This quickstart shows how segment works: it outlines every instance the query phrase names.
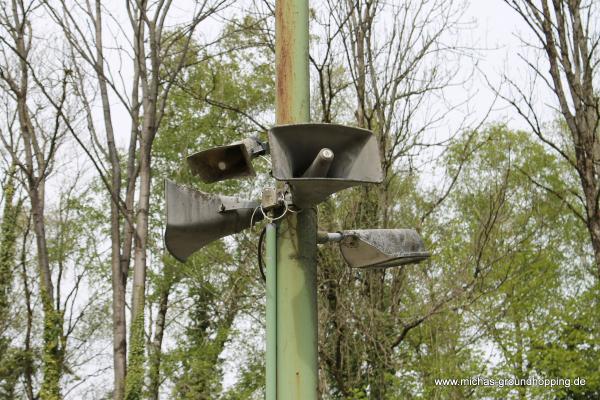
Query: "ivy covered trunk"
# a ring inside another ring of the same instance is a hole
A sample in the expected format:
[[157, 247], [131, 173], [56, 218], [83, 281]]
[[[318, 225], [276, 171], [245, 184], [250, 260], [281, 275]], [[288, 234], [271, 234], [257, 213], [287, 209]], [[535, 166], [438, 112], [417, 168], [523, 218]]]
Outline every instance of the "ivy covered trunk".
[[13, 356], [10, 350], [10, 338], [4, 334], [8, 326], [10, 307], [10, 298], [14, 275], [14, 270], [16, 266], [15, 253], [17, 238], [17, 221], [20, 210], [20, 203], [14, 204], [15, 190], [15, 167], [13, 163], [8, 174], [6, 183], [3, 188], [4, 206], [2, 214], [2, 222], [0, 228], [0, 322], [0, 398], [13, 398], [14, 394], [15, 386], [19, 377], [18, 368], [12, 360]]
[[30, 193], [33, 224], [37, 247], [37, 259], [40, 284], [40, 294], [43, 312], [43, 350], [42, 358], [43, 372], [43, 380], [39, 395], [41, 400], [57, 400], [62, 399], [60, 387], [60, 382], [63, 371], [64, 355], [66, 340], [63, 336], [63, 315], [58, 306], [58, 302], [55, 297], [50, 267], [50, 262], [47, 245], [44, 215], [44, 202], [43, 198], [44, 188], [44, 183], [40, 182], [30, 188]]

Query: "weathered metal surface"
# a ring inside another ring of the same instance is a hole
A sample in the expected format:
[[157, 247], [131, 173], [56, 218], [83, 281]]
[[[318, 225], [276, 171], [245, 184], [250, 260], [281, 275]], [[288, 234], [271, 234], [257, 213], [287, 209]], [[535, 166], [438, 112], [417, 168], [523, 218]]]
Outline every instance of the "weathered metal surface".
[[309, 92], [308, 35], [309, 28], [308, 19], [308, 0], [277, 0], [275, 9], [276, 39], [276, 124], [284, 124], [310, 121], [310, 96]]
[[193, 174], [199, 176], [205, 183], [212, 183], [228, 179], [255, 176], [255, 172], [251, 163], [252, 158], [267, 153], [267, 144], [259, 141], [253, 138], [249, 138], [227, 145], [213, 148], [196, 153], [187, 158], [188, 164]]
[[[282, 219], [278, 227], [277, 250], [277, 400], [318, 400], [317, 329], [316, 278], [316, 212], [311, 208], [298, 213], [293, 213]], [[306, 122], [310, 120], [308, 45], [309, 8], [307, 0], [276, 0], [276, 68], [277, 72], [276, 85], [276, 124], [284, 124]], [[271, 393], [269, 386], [266, 393]]]
[[[323, 201], [333, 193], [357, 185], [375, 183], [381, 183], [383, 179], [380, 156], [376, 137], [370, 131], [358, 128], [334, 124], [312, 123], [274, 126], [268, 133], [274, 179], [290, 183], [294, 204], [301, 208], [310, 207]], [[334, 153], [334, 158], [329, 167], [326, 176], [303, 176], [310, 169], [317, 156], [325, 147]]]
[[257, 206], [258, 201], [242, 199], [235, 197], [228, 196], [218, 195], [220, 201], [220, 205], [217, 210], [217, 211], [221, 213], [230, 212], [235, 212], [241, 209], [252, 209], [254, 210]]
[[187, 158], [188, 164], [192, 173], [200, 177], [201, 180], [207, 183], [211, 183], [233, 178], [238, 178], [251, 176], [255, 176], [255, 172], [252, 166], [250, 155], [244, 143], [238, 141], [237, 143], [213, 148], [196, 153]]
[[[208, 244], [223, 237], [239, 232], [251, 226], [250, 224], [262, 219], [262, 213], [256, 213], [252, 219], [253, 211], [260, 203], [256, 201], [250, 201], [228, 196], [213, 195], [178, 185], [169, 180], [165, 180], [166, 207], [167, 221], [164, 239], [167, 250], [177, 259], [183, 262], [192, 254]], [[225, 211], [221, 211], [224, 204], [236, 205], [236, 209], [230, 208]]]
[[272, 187], [267, 187], [262, 190], [261, 202], [261, 206], [264, 211], [269, 211], [281, 206], [281, 201], [280, 197], [276, 188]]
[[331, 242], [340, 242], [343, 238], [343, 236], [341, 232], [333, 232], [331, 233], [322, 231], [318, 231], [317, 236], [317, 243], [319, 244], [323, 244]]
[[340, 247], [343, 257], [351, 267], [360, 268], [384, 268], [420, 262], [428, 258], [430, 254], [425, 248], [422, 238], [414, 229], [372, 229], [370, 230], [353, 230], [340, 232], [343, 238], [340, 243]]

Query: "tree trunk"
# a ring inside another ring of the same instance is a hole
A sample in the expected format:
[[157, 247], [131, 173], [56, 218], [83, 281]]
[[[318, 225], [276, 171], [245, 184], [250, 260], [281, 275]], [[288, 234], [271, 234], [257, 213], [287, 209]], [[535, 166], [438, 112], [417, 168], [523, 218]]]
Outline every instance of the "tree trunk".
[[111, 233], [111, 266], [113, 334], [113, 377], [114, 383], [113, 400], [123, 400], [125, 392], [127, 342], [126, 335], [126, 288], [128, 264], [123, 266], [125, 255], [121, 253], [121, 227], [120, 212], [118, 203], [121, 192], [121, 167], [115, 140], [106, 78], [104, 68], [104, 54], [102, 24], [102, 15], [101, 0], [95, 0], [95, 37], [96, 63], [95, 68], [100, 91], [104, 125], [106, 134], [109, 159], [111, 170], [111, 206], [110, 211]]
[[[551, 138], [545, 134], [536, 115], [530, 116], [522, 111], [517, 101], [505, 97], [524, 117], [540, 140], [550, 147], [569, 164], [578, 175], [582, 194], [576, 194], [575, 202], [583, 201], [585, 210], [585, 215], [578, 214], [577, 208], [569, 204], [572, 211], [585, 222], [590, 238], [596, 264], [596, 277], [600, 280], [600, 209], [598, 203], [600, 195], [600, 143], [598, 136], [600, 109], [594, 78], [597, 74], [598, 65], [595, 54], [598, 41], [592, 22], [586, 19], [594, 18], [597, 5], [593, 2], [584, 6], [580, 1], [552, 0], [542, 0], [538, 3], [531, 0], [503, 0], [526, 21], [536, 36], [549, 64], [549, 72], [536, 68], [537, 62], [528, 64], [535, 74], [549, 85], [554, 93], [568, 132], [566, 140]], [[529, 110], [534, 110], [530, 99], [522, 94], [519, 101], [524, 101]], [[513, 88], [518, 86], [509, 80]], [[585, 8], [584, 15], [580, 12]]]
[[132, 322], [130, 340], [130, 351], [127, 382], [126, 399], [133, 400], [141, 398], [144, 378], [145, 330], [145, 321], [144, 317], [146, 278], [146, 257], [148, 229], [149, 204], [151, 185], [151, 147], [154, 137], [156, 128], [154, 124], [155, 108], [156, 102], [155, 98], [144, 100], [144, 123], [140, 147], [140, 164], [139, 173], [140, 183], [135, 231], [134, 264], [132, 298]]
[[44, 345], [42, 358], [44, 375], [40, 393], [40, 400], [58, 400], [62, 398], [60, 388], [60, 380], [62, 375], [64, 350], [61, 346], [61, 341], [63, 334], [63, 322], [62, 313], [55, 308], [55, 299], [49, 264], [45, 228], [43, 199], [40, 199], [41, 194], [37, 187], [44, 187], [41, 181], [36, 187], [30, 188], [30, 192], [34, 232], [36, 236], [38, 267], [42, 305], [44, 313], [43, 341]]
[[151, 355], [149, 362], [149, 378], [150, 382], [149, 393], [149, 398], [152, 400], [159, 400], [160, 374], [162, 350], [162, 345], [168, 308], [168, 302], [171, 286], [170, 284], [165, 284], [160, 293], [158, 316], [157, 317], [154, 337], [152, 342]]
[[5, 333], [10, 325], [11, 303], [10, 299], [14, 276], [13, 272], [16, 265], [15, 252], [17, 240], [17, 220], [19, 212], [20, 204], [14, 205], [15, 189], [15, 164], [13, 164], [8, 172], [6, 184], [3, 188], [3, 195], [4, 207], [2, 215], [0, 245], [0, 398], [14, 398], [15, 389], [19, 376], [19, 365], [15, 365], [14, 359], [11, 355], [10, 337], [6, 337]]
[[28, 51], [25, 46], [24, 30], [17, 39], [17, 51], [21, 57], [20, 70], [20, 86], [21, 90], [17, 99], [20, 130], [25, 149], [25, 160], [28, 191], [31, 207], [34, 234], [36, 239], [37, 259], [40, 284], [40, 295], [44, 313], [43, 344], [44, 342], [42, 357], [44, 374], [39, 396], [41, 400], [61, 400], [60, 379], [62, 374], [64, 349], [60, 347], [63, 333], [63, 320], [62, 313], [55, 306], [54, 288], [51, 275], [45, 228], [45, 174], [46, 164], [45, 157], [38, 145], [27, 107], [28, 78], [28, 67], [26, 62]]
[[27, 322], [24, 343], [24, 361], [23, 372], [25, 384], [25, 391], [28, 400], [34, 400], [35, 398], [33, 388], [34, 365], [33, 360], [33, 352], [31, 348], [31, 340], [33, 324], [33, 310], [31, 298], [31, 291], [28, 280], [26, 263], [27, 259], [27, 244], [30, 225], [30, 220], [28, 220], [27, 228], [23, 236], [23, 242], [21, 252], [21, 275], [23, 283], [25, 298], [25, 303], [27, 311]]
[[[7, 177], [7, 183], [3, 189], [4, 195], [4, 206], [1, 227], [2, 236], [0, 239], [0, 341], [6, 328], [5, 324], [9, 319], [8, 314], [10, 307], [9, 297], [12, 288], [13, 274], [15, 263], [15, 253], [17, 234], [17, 218], [19, 210], [14, 204], [15, 189], [14, 180], [15, 168], [13, 163]], [[4, 355], [0, 352], [0, 364]]]
[[[587, 179], [583, 178], [581, 180], [586, 202], [586, 225], [590, 238], [594, 254], [594, 258], [596, 265], [597, 278], [600, 279], [600, 210], [598, 206], [598, 196], [597, 198], [598, 189], [594, 180], [593, 176], [586, 176]], [[593, 171], [594, 166], [587, 166], [586, 171]], [[588, 172], [587, 175], [593, 175]]]

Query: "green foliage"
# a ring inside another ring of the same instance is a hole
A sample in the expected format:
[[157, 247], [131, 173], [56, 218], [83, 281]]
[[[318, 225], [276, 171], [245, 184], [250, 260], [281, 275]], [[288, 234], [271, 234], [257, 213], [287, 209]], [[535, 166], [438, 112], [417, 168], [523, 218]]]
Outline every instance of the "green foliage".
[[[600, 399], [600, 294], [587, 231], [576, 214], [584, 215], [578, 178], [564, 162], [527, 133], [496, 124], [458, 136], [432, 165], [442, 169], [443, 186], [436, 175], [390, 165], [382, 186], [353, 188], [336, 195], [319, 206], [319, 229], [330, 231], [355, 228], [416, 228], [425, 239], [433, 257], [424, 263], [383, 271], [349, 270], [335, 246], [320, 246], [318, 271], [320, 380], [323, 399], [367, 400], [424, 399]], [[262, 334], [264, 291], [256, 270], [256, 232], [248, 232], [211, 244], [182, 264], [164, 253], [164, 177], [209, 192], [256, 198], [264, 180], [234, 180], [206, 186], [191, 176], [185, 158], [194, 152], [256, 135], [265, 140], [265, 129], [274, 114], [274, 57], [258, 19], [247, 17], [229, 22], [216, 46], [203, 48], [193, 41], [185, 60], [180, 59], [182, 44], [177, 40], [181, 32], [169, 32], [163, 40], [173, 41], [162, 72], [167, 75], [180, 61], [186, 64], [171, 92], [153, 148], [153, 155], [146, 313], [131, 322], [126, 399], [152, 398], [155, 383], [163, 397], [182, 399], [254, 400], [264, 398], [264, 355], [258, 340], [238, 327], [249, 320], [258, 334]], [[0, 245], [0, 399], [24, 398], [24, 376], [31, 374], [40, 399], [59, 400], [65, 378], [84, 379], [81, 371], [72, 371], [78, 344], [110, 338], [108, 295], [92, 301], [73, 328], [64, 297], [53, 305], [34, 285], [32, 305], [44, 307], [34, 312], [31, 349], [17, 344], [21, 337], [6, 336], [22, 329], [28, 316], [11, 300], [22, 288], [16, 277], [15, 247], [23, 240], [25, 278], [33, 274], [35, 254], [21, 236], [20, 203], [16, 198], [18, 183], [9, 170], [4, 190]], [[75, 194], [61, 186], [58, 208], [46, 211], [49, 256], [54, 276], [70, 270], [109, 291], [110, 263], [103, 247], [109, 226], [104, 206], [108, 200], [95, 179], [88, 190]], [[331, 60], [322, 88], [336, 93], [330, 104], [314, 101], [312, 114], [327, 120], [354, 120], [354, 99], [344, 97], [352, 83], [344, 64]], [[437, 386], [434, 379], [467, 379], [479, 376], [497, 378], [585, 379], [585, 386], [519, 386], [513, 387]], [[224, 383], [229, 345], [244, 353], [236, 362], [237, 381]], [[156, 344], [157, 312], [166, 303], [165, 343]], [[266, 176], [269, 164], [258, 158], [253, 165]], [[449, 181], [453, 182], [446, 198], [438, 197]], [[377, 117], [372, 122], [375, 132], [382, 129]], [[390, 134], [384, 147], [389, 149], [395, 136]], [[408, 141], [412, 132], [397, 132], [403, 137]]]
[[[571, 383], [570, 387], [546, 388], [536, 388], [532, 391], [534, 395], [552, 394], [557, 399], [592, 399], [600, 397], [600, 371], [598, 367], [598, 360], [600, 356], [600, 309], [599, 304], [600, 292], [597, 285], [580, 293], [565, 295], [564, 301], [553, 304], [548, 315], [545, 319], [546, 324], [543, 329], [531, 332], [531, 346], [527, 356], [539, 375], [544, 378], [551, 379], [562, 378], [569, 379]], [[585, 380], [585, 385], [574, 385], [577, 378]]]
[[[188, 61], [188, 66], [171, 92], [162, 123], [153, 147], [153, 173], [155, 177], [151, 205], [151, 248], [158, 253], [163, 251], [162, 238], [164, 219], [164, 190], [162, 179], [167, 178], [204, 191], [235, 195], [251, 191], [250, 184], [244, 181], [229, 181], [214, 185], [204, 185], [190, 175], [185, 158], [196, 151], [233, 142], [251, 135], [264, 135], [263, 129], [247, 116], [259, 121], [273, 109], [274, 71], [268, 50], [251, 46], [257, 38], [256, 21], [246, 18], [227, 25], [217, 49], [195, 51]], [[228, 398], [251, 399], [262, 388], [261, 379], [254, 379], [260, 365], [257, 361], [241, 374], [242, 382], [224, 394], [222, 386], [223, 373], [221, 353], [235, 334], [233, 327], [235, 318], [243, 312], [256, 312], [246, 299], [255, 288], [256, 280], [254, 258], [246, 235], [241, 235], [232, 243], [215, 242], [193, 256], [184, 264], [167, 257], [158, 257], [148, 274], [151, 289], [148, 300], [155, 303], [165, 290], [169, 292], [170, 314], [182, 313], [187, 318], [173, 349], [163, 351], [161, 365], [161, 379], [169, 379], [173, 384], [172, 397], [184, 399], [216, 399], [223, 395]], [[254, 165], [262, 172], [263, 164], [259, 162]], [[156, 355], [150, 355], [149, 362], [156, 362]], [[166, 324], [175, 325], [177, 321], [169, 320]], [[186, 304], [182, 309], [177, 303]]]
[[265, 380], [264, 359], [264, 353], [258, 352], [252, 355], [252, 357], [247, 364], [240, 366], [242, 371], [238, 380], [233, 387], [226, 391], [221, 399], [226, 400], [257, 400], [264, 399]]
[[[444, 229], [444, 236], [453, 237], [454, 245], [437, 242], [442, 256], [450, 262], [461, 262], [467, 269], [462, 271], [462, 276], [479, 275], [476, 283], [479, 299], [463, 306], [466, 323], [485, 332], [477, 339], [481, 347], [496, 348], [501, 361], [492, 366], [485, 363], [485, 357], [479, 361], [480, 374], [497, 378], [572, 378], [568, 371], [580, 364], [578, 373], [594, 382], [593, 376], [598, 373], [580, 349], [581, 363], [573, 364], [575, 357], [569, 358], [571, 332], [577, 321], [589, 327], [588, 332], [597, 334], [597, 317], [585, 307], [577, 309], [572, 305], [584, 303], [578, 292], [585, 289], [591, 276], [587, 272], [586, 260], [590, 253], [582, 248], [584, 227], [556, 196], [546, 188], [551, 187], [557, 194], [572, 190], [574, 179], [566, 165], [548, 153], [544, 147], [532, 141], [528, 133], [511, 131], [500, 125], [475, 134], [468, 143], [462, 142], [451, 149], [448, 158], [450, 171], [457, 171], [469, 146], [474, 154], [463, 166], [462, 176], [452, 197], [451, 215]], [[495, 398], [511, 398], [515, 396], [563, 398], [563, 388], [555, 389], [532, 387], [476, 388]], [[595, 358], [588, 350], [596, 348], [591, 337], [587, 353]], [[550, 371], [545, 360], [560, 368]], [[595, 393], [594, 385], [583, 388]], [[454, 388], [444, 388], [447, 397]], [[585, 343], [580, 336], [572, 342]], [[459, 378], [473, 377], [463, 374]]]
[[0, 364], [0, 400], [12, 400], [17, 398], [17, 389], [18, 381], [24, 372], [24, 369], [28, 362], [28, 357], [31, 357], [26, 352], [20, 349], [10, 347], [7, 339], [2, 338], [0, 341], [0, 353], [2, 356], [2, 361]]
[[218, 324], [218, 316], [208, 314], [212, 303], [214, 303], [218, 294], [213, 286], [208, 283], [190, 291], [190, 297], [193, 303], [193, 308], [190, 314], [191, 325], [185, 330], [188, 341], [182, 349], [181, 360], [181, 375], [176, 384], [177, 397], [184, 399], [211, 399], [217, 397], [221, 390], [221, 372], [219, 364], [219, 357], [229, 333], [230, 328], [225, 324]]
[[[320, 321], [322, 365], [330, 388], [325, 398], [445, 399], [490, 397], [495, 398], [595, 398], [597, 391], [597, 370], [592, 360], [597, 359], [598, 338], [597, 296], [590, 285], [594, 280], [589, 267], [591, 259], [584, 226], [556, 195], [576, 191], [576, 181], [568, 167], [525, 133], [512, 131], [501, 125], [495, 125], [478, 132], [467, 132], [449, 148], [443, 160], [449, 176], [458, 176], [449, 197], [422, 222], [418, 217], [436, 203], [439, 190], [423, 191], [413, 177], [392, 176], [385, 194], [391, 201], [388, 208], [371, 215], [360, 210], [368, 204], [368, 212], [386, 202], [372, 201], [366, 191], [359, 189], [321, 205], [322, 227], [330, 231], [349, 226], [363, 226], [383, 214], [391, 227], [418, 226], [433, 254], [430, 262], [389, 271], [383, 275], [348, 272], [336, 252], [326, 248], [320, 249]], [[584, 378], [589, 383], [584, 387], [557, 388], [530, 387], [436, 386], [433, 380], [447, 378], [469, 379], [478, 376], [496, 378]], [[419, 318], [424, 318], [391, 353], [388, 348], [402, 326]], [[490, 350], [494, 355], [490, 363]]]
[[[164, 119], [153, 147], [154, 164], [153, 169], [184, 183], [191, 181], [187, 166], [184, 162], [185, 157], [198, 150], [226, 144], [252, 134], [261, 133], [260, 128], [247, 117], [260, 120], [263, 115], [272, 109], [274, 102], [274, 71], [272, 62], [266, 55], [266, 51], [250, 47], [247, 51], [234, 51], [249, 46], [248, 42], [254, 38], [253, 19], [247, 18], [239, 23], [234, 22], [225, 29], [224, 38], [213, 54], [205, 50], [197, 54], [170, 95]], [[227, 184], [217, 185], [215, 191], [227, 186]]]

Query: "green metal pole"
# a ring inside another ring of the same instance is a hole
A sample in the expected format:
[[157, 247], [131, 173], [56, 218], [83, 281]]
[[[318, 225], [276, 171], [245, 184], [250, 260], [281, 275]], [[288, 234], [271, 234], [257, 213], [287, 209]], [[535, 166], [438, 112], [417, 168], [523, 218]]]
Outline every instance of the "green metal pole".
[[317, 318], [315, 261], [316, 257], [316, 215], [314, 209], [308, 209], [283, 220], [278, 229], [277, 262], [278, 266], [277, 281], [277, 400], [317, 400]]
[[[290, 213], [278, 226], [277, 245], [277, 400], [316, 400], [318, 383], [317, 374], [317, 349], [316, 248], [317, 222], [316, 211], [312, 209], [305, 209], [297, 213]], [[309, 37], [308, 0], [276, 0], [276, 116], [277, 124], [287, 124], [309, 122], [309, 80], [308, 49]]]
[[277, 261], [276, 257], [277, 251], [276, 225], [273, 222], [266, 225], [266, 256], [265, 260], [266, 264], [266, 400], [277, 400], [277, 363], [277, 345], [276, 324], [277, 320], [276, 309], [277, 273]]

